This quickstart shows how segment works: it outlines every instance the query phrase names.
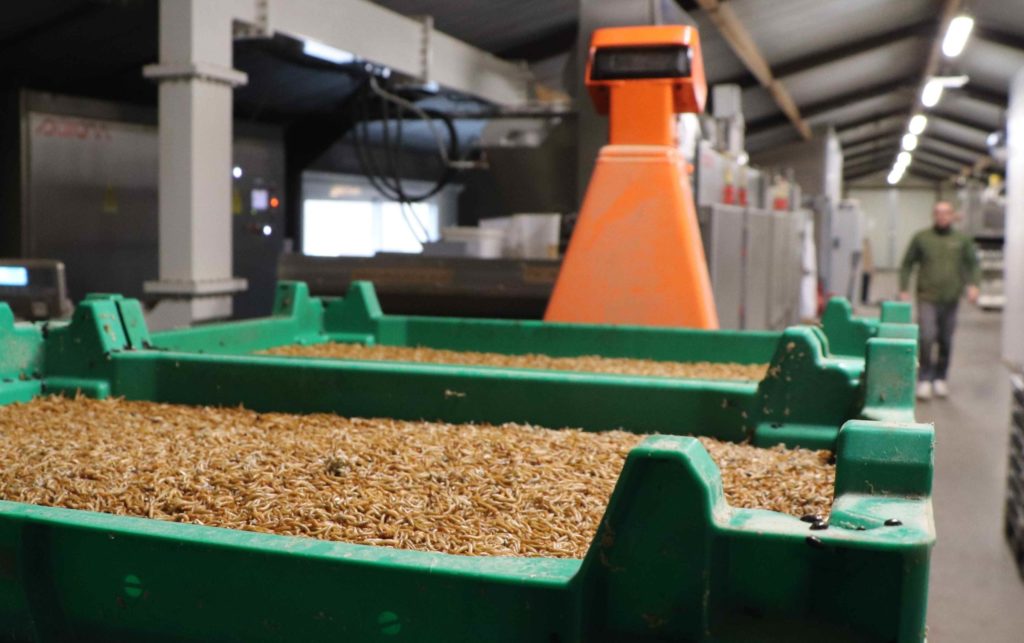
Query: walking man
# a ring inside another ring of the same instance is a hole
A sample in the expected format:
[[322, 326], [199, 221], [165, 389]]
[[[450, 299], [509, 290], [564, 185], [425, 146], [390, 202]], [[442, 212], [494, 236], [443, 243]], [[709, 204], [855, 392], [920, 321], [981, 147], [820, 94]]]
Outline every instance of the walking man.
[[[919, 354], [920, 370], [916, 396], [925, 401], [933, 396], [945, 397], [949, 394], [947, 375], [956, 323], [958, 303], [966, 288], [967, 297], [973, 304], [977, 299], [980, 274], [975, 245], [970, 237], [952, 229], [954, 210], [950, 203], [941, 200], [933, 207], [933, 226], [918, 232], [910, 242], [903, 260], [900, 273], [900, 299], [906, 301], [910, 299], [908, 289], [912, 271], [917, 264], [917, 302], [919, 333]], [[938, 358], [933, 360], [933, 349], [937, 343]]]

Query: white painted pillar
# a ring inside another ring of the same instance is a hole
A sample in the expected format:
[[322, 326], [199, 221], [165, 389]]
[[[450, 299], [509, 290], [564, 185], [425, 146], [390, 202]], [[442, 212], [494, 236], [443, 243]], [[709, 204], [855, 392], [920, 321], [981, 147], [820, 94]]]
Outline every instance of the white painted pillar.
[[150, 316], [150, 326], [157, 329], [230, 316], [232, 303], [231, 294], [246, 289], [245, 279], [233, 279], [231, 197], [233, 87], [246, 83], [246, 75], [232, 68], [232, 17], [228, 4], [217, 0], [160, 0], [160, 62], [144, 69], [145, 76], [159, 81], [159, 280], [145, 283], [145, 292], [162, 297]]
[[1016, 369], [1024, 370], [1024, 70], [1020, 70], [1011, 81], [1007, 117], [1007, 142], [1008, 154], [1006, 184], [1006, 210], [1004, 260], [1005, 264], [1004, 286], [1006, 302], [1003, 314], [1003, 358]]

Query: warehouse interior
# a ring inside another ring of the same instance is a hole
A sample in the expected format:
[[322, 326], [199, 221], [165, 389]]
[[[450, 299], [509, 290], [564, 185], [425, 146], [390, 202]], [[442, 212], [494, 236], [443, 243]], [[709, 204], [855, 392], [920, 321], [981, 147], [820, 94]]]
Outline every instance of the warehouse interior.
[[921, 642], [1023, 640], [1024, 572], [1024, 4], [1002, 0], [288, 0], [44, 0], [7, 5], [0, 27], [0, 509], [0, 635], [7, 640], [492, 641]]

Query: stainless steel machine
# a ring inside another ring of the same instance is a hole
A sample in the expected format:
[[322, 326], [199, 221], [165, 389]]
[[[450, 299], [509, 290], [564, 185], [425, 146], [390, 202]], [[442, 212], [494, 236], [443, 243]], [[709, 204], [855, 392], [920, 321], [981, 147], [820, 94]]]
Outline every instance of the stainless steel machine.
[[698, 213], [721, 329], [777, 329], [796, 322], [799, 296], [801, 250], [807, 213], [801, 210], [779, 212], [758, 208], [723, 205], [699, 207]]
[[747, 290], [744, 281], [746, 273], [746, 262], [743, 255], [746, 242], [748, 213], [746, 208], [726, 205], [712, 205], [698, 208], [698, 217], [718, 315], [720, 327], [727, 329], [742, 329], [744, 321], [744, 294]]
[[979, 182], [971, 181], [961, 188], [958, 193], [960, 210], [963, 216], [964, 232], [973, 238], [978, 249], [978, 256], [982, 278], [979, 288], [978, 307], [989, 310], [1003, 309], [1006, 301], [1004, 282], [1005, 255], [1004, 250], [1006, 223], [1006, 201], [1004, 183], [994, 177], [987, 186]]
[[[76, 301], [90, 292], [115, 292], [146, 299], [142, 283], [158, 277], [158, 142], [155, 110], [146, 108], [25, 91], [20, 97], [20, 124], [22, 147], [18, 160], [21, 179], [19, 212], [20, 250], [11, 254], [32, 258], [56, 258], [66, 266], [69, 297]], [[234, 296], [234, 316], [243, 318], [270, 313], [278, 258], [283, 246], [284, 149], [281, 133], [274, 128], [235, 124], [234, 167], [224, 169], [232, 174], [232, 201], [234, 273], [248, 281], [248, 290]]]
[[845, 297], [851, 301], [858, 301], [861, 282], [864, 229], [864, 216], [859, 204], [856, 200], [847, 199], [840, 202], [836, 208], [830, 212], [828, 230], [828, 264], [829, 268], [827, 285], [829, 294]]
[[[696, 144], [693, 180], [701, 231], [721, 327], [727, 329], [777, 329], [798, 321], [802, 253], [808, 212], [793, 207], [800, 201], [798, 185], [779, 174], [741, 162], [743, 155], [738, 151], [743, 135], [734, 125], [737, 116], [731, 111], [727, 117], [714, 119], [715, 132], [725, 130], [727, 135], [700, 141]], [[733, 149], [718, 149], [724, 145]]]

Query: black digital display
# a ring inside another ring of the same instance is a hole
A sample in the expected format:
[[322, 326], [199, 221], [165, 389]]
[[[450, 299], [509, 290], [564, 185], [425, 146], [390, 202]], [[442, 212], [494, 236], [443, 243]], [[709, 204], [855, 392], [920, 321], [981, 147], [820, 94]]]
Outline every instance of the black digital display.
[[673, 46], [643, 47], [599, 48], [595, 53], [591, 71], [591, 80], [609, 80], [659, 78], [677, 78], [690, 76], [689, 47], [674, 45]]

